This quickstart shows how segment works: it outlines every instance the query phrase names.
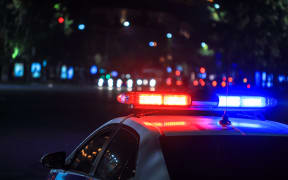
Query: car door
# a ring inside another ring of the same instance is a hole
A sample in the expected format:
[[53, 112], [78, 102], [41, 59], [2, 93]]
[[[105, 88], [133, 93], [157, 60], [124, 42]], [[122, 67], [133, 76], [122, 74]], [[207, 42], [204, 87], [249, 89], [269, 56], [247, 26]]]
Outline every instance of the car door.
[[68, 164], [66, 170], [51, 170], [50, 172], [49, 179], [62, 180], [80, 180], [93, 179], [93, 170], [95, 170], [95, 162], [100, 159], [103, 154], [104, 149], [108, 144], [115, 131], [119, 126], [117, 125], [111, 125], [106, 127], [105, 127], [96, 132], [95, 135], [94, 135], [85, 142], [73, 153], [72, 157], [68, 160]]
[[136, 164], [139, 142], [139, 137], [137, 133], [132, 129], [123, 125], [123, 126], [117, 133], [111, 141], [104, 153], [104, 154], [99, 163], [96, 169], [95, 177], [102, 179], [130, 179], [134, 177], [136, 170]]

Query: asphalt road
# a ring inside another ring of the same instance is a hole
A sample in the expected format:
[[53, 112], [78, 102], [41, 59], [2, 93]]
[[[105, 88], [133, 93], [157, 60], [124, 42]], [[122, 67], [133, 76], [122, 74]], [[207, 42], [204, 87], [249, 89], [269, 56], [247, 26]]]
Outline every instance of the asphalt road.
[[[104, 89], [76, 87], [72, 88], [31, 88], [21, 89], [21, 87], [0, 88], [0, 141], [1, 145], [0, 152], [0, 179], [45, 179], [48, 171], [42, 167], [39, 161], [42, 155], [49, 152], [65, 151], [69, 153], [95, 129], [110, 119], [128, 114], [126, 107], [117, 103], [116, 98], [117, 91], [111, 91]], [[286, 100], [282, 98], [280, 102], [280, 108], [275, 109], [265, 112], [269, 120], [270, 119], [287, 123], [286, 118], [288, 114]]]
[[65, 151], [70, 152], [95, 129], [110, 119], [127, 114], [126, 108], [116, 102], [115, 93], [113, 91], [93, 89], [77, 88], [72, 90], [45, 90], [41, 89], [35, 90], [5, 90], [0, 91], [0, 117], [1, 121], [0, 132], [0, 141], [1, 145], [0, 156], [0, 179], [44, 179], [49, 171], [42, 168], [39, 161], [42, 155], [49, 152]]

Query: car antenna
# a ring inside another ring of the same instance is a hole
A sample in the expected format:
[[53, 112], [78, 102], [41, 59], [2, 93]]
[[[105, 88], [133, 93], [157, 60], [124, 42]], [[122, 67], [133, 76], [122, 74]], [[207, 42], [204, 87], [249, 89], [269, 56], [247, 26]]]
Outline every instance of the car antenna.
[[224, 113], [222, 117], [222, 120], [219, 121], [219, 123], [222, 127], [226, 127], [230, 125], [231, 125], [231, 121], [229, 119], [227, 112], [227, 99], [229, 91], [229, 83], [227, 81], [228, 77], [227, 79], [227, 73], [226, 76], [226, 104]]
[[[234, 130], [238, 132], [242, 135], [247, 135], [239, 129], [233, 126], [230, 120], [229, 119], [227, 112], [227, 108], [228, 110], [227, 105], [228, 107], [227, 102], [228, 102], [227, 99], [229, 92], [229, 86], [228, 75], [227, 77], [228, 73], [226, 73], [226, 104], [224, 113], [221, 120], [220, 119], [219, 124], [224, 128], [228, 128], [226, 127], [231, 126]], [[227, 70], [226, 72], [228, 72]]]

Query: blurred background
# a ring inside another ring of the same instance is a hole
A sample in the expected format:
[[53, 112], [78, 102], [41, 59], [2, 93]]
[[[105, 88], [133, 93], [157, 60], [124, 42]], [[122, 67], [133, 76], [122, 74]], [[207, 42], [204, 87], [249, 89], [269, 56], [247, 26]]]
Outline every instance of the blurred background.
[[114, 0], [80, 1], [62, 0], [39, 1], [33, 0], [0, 0], [0, 127], [1, 149], [0, 178], [11, 179], [44, 179], [48, 172], [40, 166], [39, 159], [44, 153], [64, 150], [69, 152], [97, 127], [108, 120], [128, 113], [127, 108], [116, 103], [116, 95], [121, 92], [136, 90], [141, 91], [200, 91], [220, 93], [235, 92], [246, 94], [269, 95], [278, 99], [278, 106], [264, 113], [265, 118], [286, 123], [287, 112], [288, 64], [288, 2], [283, 0], [255, 0], [251, 1], [239, 0], [228, 1], [220, 0], [142, 0], [134, 1], [124, 0], [120, 1]]

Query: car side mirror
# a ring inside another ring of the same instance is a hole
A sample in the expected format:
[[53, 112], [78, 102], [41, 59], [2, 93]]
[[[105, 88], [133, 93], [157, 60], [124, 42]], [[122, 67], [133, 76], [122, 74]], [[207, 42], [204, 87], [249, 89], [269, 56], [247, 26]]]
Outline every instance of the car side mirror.
[[40, 161], [44, 168], [55, 169], [64, 169], [65, 166], [66, 152], [57, 152], [55, 153], [50, 153], [43, 156]]

